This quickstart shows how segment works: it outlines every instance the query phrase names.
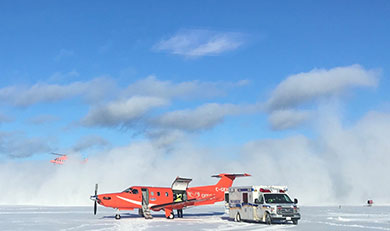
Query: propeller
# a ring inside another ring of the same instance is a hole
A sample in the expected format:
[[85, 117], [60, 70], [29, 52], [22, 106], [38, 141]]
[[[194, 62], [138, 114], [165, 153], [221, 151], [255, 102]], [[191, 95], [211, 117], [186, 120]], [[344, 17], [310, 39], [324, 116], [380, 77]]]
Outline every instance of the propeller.
[[97, 205], [98, 195], [97, 197], [98, 184], [96, 184], [95, 187], [95, 194], [89, 198], [91, 198], [91, 200], [94, 200], [94, 215], [96, 215], [97, 211]]
[[51, 154], [53, 155], [62, 156], [66, 156], [66, 154], [64, 154], [52, 152]]

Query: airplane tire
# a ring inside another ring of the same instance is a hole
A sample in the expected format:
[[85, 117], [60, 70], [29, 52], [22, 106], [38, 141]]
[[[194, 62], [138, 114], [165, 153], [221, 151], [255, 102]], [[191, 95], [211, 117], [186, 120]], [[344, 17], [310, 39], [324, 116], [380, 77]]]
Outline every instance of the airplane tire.
[[115, 217], [115, 219], [119, 220], [121, 217], [119, 214], [116, 214]]
[[171, 213], [168, 217], [168, 219], [174, 219], [175, 215], [174, 217], [174, 213]]

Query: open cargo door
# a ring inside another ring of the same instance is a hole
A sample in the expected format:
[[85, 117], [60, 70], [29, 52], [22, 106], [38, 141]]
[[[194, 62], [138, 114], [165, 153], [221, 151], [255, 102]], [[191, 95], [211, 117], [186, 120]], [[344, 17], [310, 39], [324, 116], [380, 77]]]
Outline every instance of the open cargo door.
[[189, 184], [192, 180], [192, 179], [177, 177], [174, 182], [173, 182], [171, 187], [173, 191], [174, 190], [181, 191], [186, 191], [186, 188], [187, 190]]
[[187, 195], [186, 191], [190, 182], [192, 181], [192, 179], [177, 177], [173, 183], [172, 182], [172, 186], [171, 186], [174, 198], [174, 202], [179, 202], [188, 200], [187, 199]]

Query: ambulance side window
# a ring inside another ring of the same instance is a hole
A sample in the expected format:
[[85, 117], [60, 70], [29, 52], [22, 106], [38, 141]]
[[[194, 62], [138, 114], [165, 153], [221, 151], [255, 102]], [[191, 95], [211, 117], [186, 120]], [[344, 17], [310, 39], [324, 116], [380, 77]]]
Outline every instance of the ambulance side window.
[[248, 193], [243, 193], [243, 203], [246, 204], [248, 203]]
[[260, 195], [260, 204], [264, 204], [264, 199], [263, 195]]

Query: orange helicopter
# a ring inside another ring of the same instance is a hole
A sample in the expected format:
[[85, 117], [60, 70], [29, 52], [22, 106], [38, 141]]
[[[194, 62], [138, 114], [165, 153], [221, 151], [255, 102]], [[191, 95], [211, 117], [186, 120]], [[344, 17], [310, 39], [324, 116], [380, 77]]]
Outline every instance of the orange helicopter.
[[[53, 155], [59, 156], [54, 159], [49, 161], [52, 163], [58, 165], [62, 165], [64, 164], [67, 159], [68, 161], [68, 155], [66, 154], [54, 153], [50, 153]], [[86, 163], [88, 160], [86, 157], [83, 161], [83, 163]]]

